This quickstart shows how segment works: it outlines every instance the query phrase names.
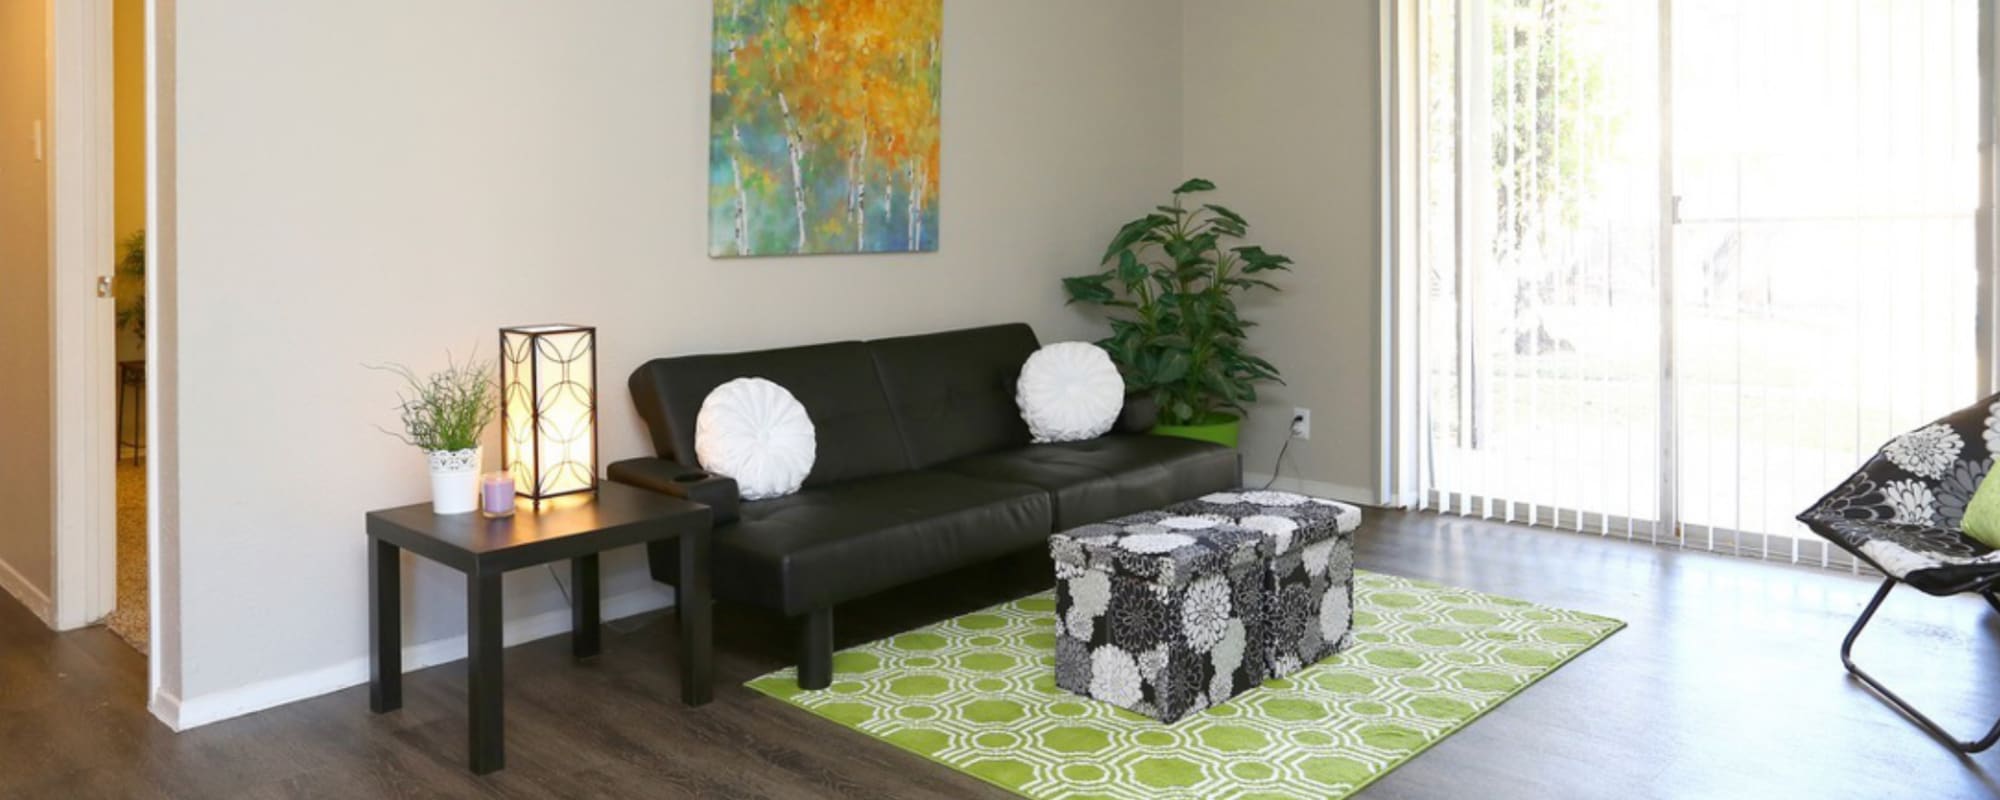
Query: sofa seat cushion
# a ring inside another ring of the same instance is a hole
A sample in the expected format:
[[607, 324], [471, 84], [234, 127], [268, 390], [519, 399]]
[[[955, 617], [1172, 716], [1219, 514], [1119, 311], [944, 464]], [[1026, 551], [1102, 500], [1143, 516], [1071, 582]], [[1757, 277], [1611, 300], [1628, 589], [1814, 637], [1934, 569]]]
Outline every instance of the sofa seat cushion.
[[1064, 530], [1137, 512], [1151, 510], [1213, 492], [1237, 488], [1241, 480], [1238, 452], [1215, 444], [1171, 437], [1115, 434], [1086, 441], [1041, 444], [959, 459], [943, 465], [940, 469], [987, 480], [1030, 485], [1048, 492], [1054, 501], [1055, 530]]
[[812, 487], [785, 497], [742, 504], [739, 521], [716, 529], [713, 547], [713, 588], [720, 599], [760, 605], [792, 616], [1024, 549], [1044, 547], [1053, 525], [1049, 495], [1035, 486], [984, 480], [948, 472], [916, 471]]

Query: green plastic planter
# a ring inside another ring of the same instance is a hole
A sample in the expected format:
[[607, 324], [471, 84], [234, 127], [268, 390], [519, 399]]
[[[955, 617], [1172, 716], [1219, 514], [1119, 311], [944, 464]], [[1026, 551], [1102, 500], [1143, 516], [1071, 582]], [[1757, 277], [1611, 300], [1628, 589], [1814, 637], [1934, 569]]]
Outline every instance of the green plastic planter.
[[1226, 414], [1214, 414], [1199, 423], [1190, 425], [1157, 425], [1150, 430], [1151, 435], [1171, 436], [1215, 443], [1231, 448], [1237, 448], [1241, 424], [1240, 417]]

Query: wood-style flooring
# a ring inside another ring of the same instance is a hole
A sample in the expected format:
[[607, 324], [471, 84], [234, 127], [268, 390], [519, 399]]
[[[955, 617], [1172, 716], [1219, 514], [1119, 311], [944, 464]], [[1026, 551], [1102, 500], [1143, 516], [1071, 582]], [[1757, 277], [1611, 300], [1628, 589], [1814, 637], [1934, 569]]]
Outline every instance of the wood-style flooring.
[[[681, 706], [670, 658], [671, 617], [655, 613], [634, 633], [607, 630], [603, 657], [573, 664], [562, 636], [507, 651], [508, 769], [481, 779], [465, 771], [464, 662], [414, 672], [406, 681], [406, 708], [380, 717], [369, 713], [365, 686], [174, 735], [144, 709], [146, 662], [101, 628], [56, 636], [10, 599], [0, 599], [0, 797], [851, 797], [997, 797], [993, 788], [741, 688], [740, 682], [787, 663], [785, 628], [761, 615], [720, 606], [716, 702], [697, 710]], [[1844, 675], [1836, 655], [1840, 639], [1875, 585], [1850, 575], [1427, 514], [1371, 511], [1357, 548], [1361, 567], [1619, 617], [1629, 628], [1368, 788], [1367, 798], [1927, 798], [2000, 796], [2000, 750], [1967, 759], [1957, 758]], [[1967, 736], [1982, 732], [2000, 713], [2000, 622], [1978, 599], [1936, 599], [1899, 589], [1857, 648], [1857, 659], [1921, 707]], [[1048, 581], [1032, 558], [926, 583], [841, 610], [839, 640], [850, 645], [1033, 591]]]

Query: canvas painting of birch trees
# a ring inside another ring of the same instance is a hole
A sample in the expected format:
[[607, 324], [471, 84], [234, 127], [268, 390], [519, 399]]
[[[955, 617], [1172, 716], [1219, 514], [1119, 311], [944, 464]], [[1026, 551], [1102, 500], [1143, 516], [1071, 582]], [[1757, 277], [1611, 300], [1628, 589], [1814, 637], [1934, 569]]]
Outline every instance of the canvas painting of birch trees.
[[942, 0], [715, 0], [710, 151], [710, 254], [718, 257], [934, 250], [938, 249]]

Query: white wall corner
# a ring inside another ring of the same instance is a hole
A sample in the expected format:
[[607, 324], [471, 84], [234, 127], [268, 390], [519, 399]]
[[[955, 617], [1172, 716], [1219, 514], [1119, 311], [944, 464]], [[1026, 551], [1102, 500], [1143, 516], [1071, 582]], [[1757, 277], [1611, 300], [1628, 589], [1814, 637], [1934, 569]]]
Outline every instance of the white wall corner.
[[[331, 666], [181, 700], [162, 691], [156, 692], [152, 708], [153, 715], [178, 732], [368, 683], [370, 672], [370, 657], [360, 656]], [[571, 631], [570, 609], [566, 607], [507, 622], [502, 639], [508, 647]], [[614, 620], [673, 606], [673, 591], [663, 586], [651, 586], [603, 599], [602, 619]], [[405, 646], [402, 659], [406, 673], [467, 658], [467, 636], [461, 635]]]
[[0, 588], [18, 600], [45, 624], [53, 626], [51, 599], [45, 592], [35, 586], [4, 560], [0, 560]]
[[178, 732], [184, 729], [182, 722], [181, 702], [178, 696], [162, 688], [155, 690], [148, 707], [153, 716], [164, 724], [171, 730]]

